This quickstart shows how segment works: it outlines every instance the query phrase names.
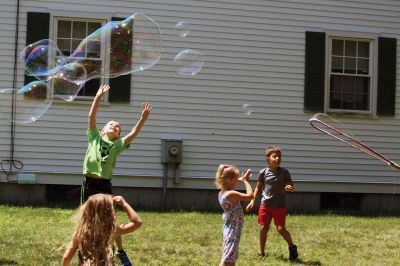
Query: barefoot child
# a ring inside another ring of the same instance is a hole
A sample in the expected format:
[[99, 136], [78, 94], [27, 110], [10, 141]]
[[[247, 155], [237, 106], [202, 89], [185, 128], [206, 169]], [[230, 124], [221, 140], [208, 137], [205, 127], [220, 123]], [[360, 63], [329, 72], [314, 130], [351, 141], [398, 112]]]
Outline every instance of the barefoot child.
[[[215, 183], [217, 187], [221, 189], [218, 195], [219, 202], [224, 212], [223, 215], [223, 228], [222, 232], [223, 242], [223, 248], [220, 266], [236, 265], [235, 264], [238, 258], [238, 255], [240, 238], [244, 221], [244, 216], [240, 201], [249, 200], [253, 199], [253, 192], [251, 186], [248, 181], [252, 173], [249, 168], [244, 175], [239, 178], [239, 171], [237, 167], [230, 165], [220, 164], [217, 171]], [[243, 182], [246, 189], [246, 193], [242, 193], [234, 190], [239, 181]]]

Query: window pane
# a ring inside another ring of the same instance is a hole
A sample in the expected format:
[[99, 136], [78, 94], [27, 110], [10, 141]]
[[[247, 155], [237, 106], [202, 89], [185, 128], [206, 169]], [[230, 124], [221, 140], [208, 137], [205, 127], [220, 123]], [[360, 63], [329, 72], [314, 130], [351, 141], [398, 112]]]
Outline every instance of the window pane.
[[355, 58], [356, 54], [356, 46], [357, 42], [353, 41], [347, 41], [346, 39], [345, 44], [345, 56], [354, 56]]
[[343, 45], [344, 41], [342, 40], [332, 40], [332, 54], [335, 55], [343, 56]]
[[356, 77], [348, 76], [344, 76], [343, 79], [343, 92], [348, 92], [353, 93], [355, 92], [356, 84]]
[[341, 92], [342, 90], [342, 86], [343, 78], [342, 76], [332, 75], [331, 78], [330, 87], [330, 91], [333, 92]]
[[79, 62], [81, 65], [85, 67], [87, 76], [90, 77], [95, 77], [101, 75], [103, 70], [102, 67], [102, 61], [100, 60], [82, 59], [80, 59]]
[[365, 74], [365, 75], [369, 74], [369, 59], [365, 59], [359, 58], [357, 60], [357, 74]]
[[58, 39], [57, 41], [57, 45], [63, 53], [65, 55], [69, 55], [70, 53], [70, 39]]
[[331, 93], [330, 96], [330, 108], [337, 109], [341, 109], [341, 93]]
[[362, 57], [369, 58], [369, 42], [358, 42], [358, 57]]
[[92, 41], [87, 43], [87, 57], [94, 58], [100, 58], [100, 54], [101, 42], [99, 41]]
[[86, 36], [86, 22], [78, 22], [74, 21], [73, 24], [73, 32], [72, 37], [76, 39], [84, 39]]
[[343, 102], [342, 103], [342, 109], [353, 110], [355, 108], [354, 99], [354, 94], [352, 93], [343, 93], [342, 98]]
[[343, 57], [339, 57], [333, 56], [332, 59], [332, 72], [337, 73], [343, 73]]
[[[76, 51], [74, 50], [78, 47], [82, 40], [72, 40], [72, 51]], [[87, 55], [82, 55], [82, 57], [84, 57]], [[84, 50], [87, 48], [82, 49]]]
[[95, 78], [97, 79], [92, 79], [86, 82], [82, 89], [79, 91], [78, 96], [95, 96], [100, 85], [100, 78]]
[[369, 82], [370, 78], [368, 77], [357, 77], [356, 80], [356, 88], [355, 90], [357, 94], [364, 94], [369, 93]]
[[88, 34], [86, 35], [89, 35], [101, 27], [102, 25], [101, 23], [97, 23], [89, 22], [88, 25]]
[[369, 110], [369, 98], [368, 94], [361, 94], [356, 96], [355, 108], [358, 110]]
[[57, 33], [59, 38], [71, 38], [71, 21], [60, 21], [62, 20], [58, 21], [58, 26]]
[[357, 73], [356, 72], [356, 58], [345, 58], [345, 66], [344, 73], [353, 74]]

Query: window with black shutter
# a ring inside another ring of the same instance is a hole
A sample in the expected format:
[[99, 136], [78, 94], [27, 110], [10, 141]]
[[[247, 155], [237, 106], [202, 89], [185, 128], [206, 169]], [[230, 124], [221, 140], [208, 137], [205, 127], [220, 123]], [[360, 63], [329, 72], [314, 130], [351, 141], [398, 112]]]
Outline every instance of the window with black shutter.
[[350, 38], [348, 33], [343, 36], [339, 34], [331, 35], [321, 32], [305, 32], [305, 72], [304, 105], [305, 112], [319, 112], [342, 113], [374, 115], [394, 115], [395, 110], [396, 50], [397, 42], [395, 38], [375, 37], [367, 38], [356, 36]]

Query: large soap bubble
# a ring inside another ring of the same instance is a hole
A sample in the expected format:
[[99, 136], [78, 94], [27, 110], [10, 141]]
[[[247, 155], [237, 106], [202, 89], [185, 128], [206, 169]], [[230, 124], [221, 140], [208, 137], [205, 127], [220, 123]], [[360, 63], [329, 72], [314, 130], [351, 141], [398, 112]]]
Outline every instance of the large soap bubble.
[[204, 56], [200, 52], [190, 49], [186, 49], [177, 54], [174, 61], [177, 68], [177, 72], [180, 74], [184, 75], [188, 75], [195, 76], [202, 68], [204, 64]]
[[[122, 21], [116, 21], [110, 22], [105, 25], [91, 34], [83, 40], [71, 55], [68, 61], [77, 63], [86, 69], [86, 80], [102, 76], [105, 77], [116, 77], [147, 69], [157, 63], [160, 57], [162, 41], [159, 27], [155, 21], [145, 15], [137, 13], [129, 17]], [[101, 58], [101, 46], [106, 44], [110, 39], [110, 45], [106, 52], [110, 61], [109, 68], [104, 67], [99, 58]]]
[[[51, 40], [47, 39], [43, 39], [36, 42], [25, 47], [20, 54], [20, 58], [24, 65], [25, 69], [25, 73], [30, 76], [33, 76], [41, 80], [49, 80], [51, 76], [58, 72], [64, 63], [64, 58], [63, 54], [56, 44]], [[52, 58], [56, 58], [58, 59], [52, 62]]]
[[13, 117], [15, 123], [21, 124], [33, 122], [43, 116], [51, 105], [53, 100], [53, 95], [52, 91], [48, 88], [47, 83], [43, 81], [35, 81], [28, 84], [19, 90], [11, 89], [0, 89], [0, 116], [9, 120], [11, 120], [11, 116], [13, 99], [13, 94], [15, 94], [15, 107], [16, 112], [14, 118]]
[[54, 77], [56, 78], [52, 78], [49, 82], [49, 86], [52, 90], [55, 96], [69, 102], [74, 100], [77, 96], [80, 90], [81, 90], [85, 83], [83, 82], [73, 82], [67, 79], [60, 77]]

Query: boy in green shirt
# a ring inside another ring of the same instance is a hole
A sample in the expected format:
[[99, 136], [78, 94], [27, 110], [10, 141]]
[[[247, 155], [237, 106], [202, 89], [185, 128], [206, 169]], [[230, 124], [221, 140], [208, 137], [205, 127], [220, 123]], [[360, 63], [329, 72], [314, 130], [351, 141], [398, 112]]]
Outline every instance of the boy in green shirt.
[[[117, 157], [121, 152], [127, 148], [140, 131], [148, 117], [152, 108], [150, 104], [146, 102], [142, 104], [142, 113], [140, 119], [132, 129], [125, 137], [121, 138], [120, 134], [121, 129], [120, 122], [113, 120], [110, 121], [99, 131], [96, 126], [96, 117], [99, 104], [102, 96], [110, 89], [109, 85], [101, 85], [93, 101], [88, 117], [88, 127], [87, 131], [88, 145], [84, 161], [83, 170], [85, 177], [82, 188], [81, 199], [81, 203], [87, 200], [89, 196], [99, 193], [112, 194], [112, 186], [111, 181]], [[124, 250], [123, 251], [121, 236], [116, 239], [118, 251], [118, 255], [123, 265], [132, 265]]]

